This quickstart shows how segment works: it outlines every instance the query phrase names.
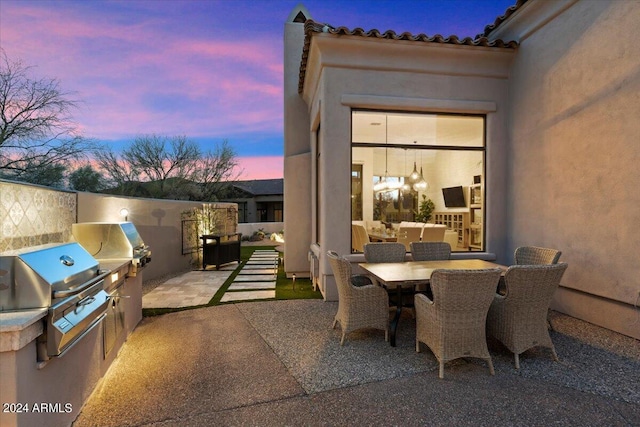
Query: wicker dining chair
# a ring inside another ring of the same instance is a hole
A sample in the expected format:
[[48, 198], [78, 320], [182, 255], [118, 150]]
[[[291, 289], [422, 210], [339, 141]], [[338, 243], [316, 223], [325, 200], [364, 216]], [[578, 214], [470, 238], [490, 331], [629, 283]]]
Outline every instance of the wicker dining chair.
[[[425, 242], [411, 242], [410, 246], [412, 259], [415, 261], [426, 261], [449, 260], [451, 255], [451, 247], [449, 243], [440, 241], [436, 242], [432, 241], [427, 241]], [[416, 284], [416, 291], [421, 292], [425, 292], [428, 298], [432, 298], [432, 294], [428, 282]]]
[[351, 332], [359, 329], [370, 328], [385, 330], [385, 340], [388, 341], [389, 325], [389, 309], [387, 292], [377, 285], [353, 286], [351, 280], [351, 266], [350, 262], [333, 251], [328, 251], [327, 255], [336, 280], [338, 292], [338, 310], [333, 323], [333, 329], [339, 322], [342, 330], [341, 345], [343, 345], [346, 335]]
[[406, 250], [405, 246], [401, 243], [393, 242], [376, 242], [372, 243], [364, 244], [364, 254], [366, 262], [371, 263], [402, 262], [405, 260]]
[[562, 253], [561, 251], [555, 249], [530, 246], [526, 246], [522, 247], [519, 247], [515, 250], [514, 257], [516, 265], [532, 265], [553, 264], [557, 264]]
[[433, 301], [422, 294], [416, 294], [415, 299], [416, 321], [416, 351], [420, 353], [420, 342], [425, 343], [431, 350], [439, 362], [439, 377], [444, 379], [444, 363], [458, 358], [474, 357], [486, 360], [491, 374], [495, 373], [490, 354], [488, 350], [485, 332], [487, 313], [495, 295], [495, 290], [502, 271], [496, 267], [495, 269], [464, 270], [441, 269], [433, 271], [430, 282], [433, 293]]
[[530, 348], [541, 346], [551, 348], [553, 359], [557, 361], [558, 357], [548, 331], [547, 324], [547, 313], [552, 298], [567, 267], [566, 263], [540, 265], [517, 265], [509, 267], [504, 276], [506, 287], [506, 295], [496, 295], [490, 308], [487, 320], [487, 330], [489, 335], [495, 337], [514, 353], [515, 361], [515, 368], [519, 370], [519, 355]]
[[[532, 246], [517, 247], [514, 254], [515, 265], [534, 265], [557, 264], [562, 253], [561, 251], [555, 249]], [[506, 290], [503, 279], [499, 285], [498, 293], [505, 296]], [[547, 327], [553, 330], [553, 326], [548, 313], [547, 313]]]
[[[396, 242], [376, 242], [364, 245], [364, 255], [367, 263], [381, 263], [404, 262], [406, 254], [406, 248], [404, 244]], [[413, 306], [413, 299], [414, 289], [402, 289], [401, 292], [403, 300], [403, 305], [408, 306]], [[390, 289], [386, 287], [389, 297], [391, 306], [397, 306], [397, 290], [394, 288]], [[374, 277], [369, 279], [375, 284], [378, 284]]]
[[410, 242], [411, 255], [414, 261], [449, 260], [451, 255], [451, 247], [449, 243], [440, 241], [440, 242], [425, 241], [423, 242]]

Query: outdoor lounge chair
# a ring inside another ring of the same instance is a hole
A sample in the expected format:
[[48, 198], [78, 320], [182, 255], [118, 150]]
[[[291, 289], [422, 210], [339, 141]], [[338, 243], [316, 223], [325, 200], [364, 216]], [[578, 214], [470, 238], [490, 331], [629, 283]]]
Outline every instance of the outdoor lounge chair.
[[515, 355], [515, 368], [519, 369], [519, 355], [530, 348], [541, 346], [551, 348], [553, 359], [557, 361], [558, 357], [550, 337], [547, 326], [547, 312], [553, 295], [567, 267], [565, 263], [542, 265], [517, 265], [509, 267], [504, 276], [506, 287], [506, 295], [496, 295], [489, 311], [487, 322], [487, 330], [489, 335], [495, 337], [507, 347]]
[[487, 313], [492, 302], [501, 272], [499, 268], [493, 269], [467, 270], [436, 270], [432, 273], [430, 281], [433, 294], [433, 301], [422, 294], [416, 294], [415, 299], [416, 323], [416, 351], [420, 353], [420, 342], [425, 343], [431, 350], [439, 362], [439, 377], [443, 379], [445, 362], [464, 357], [474, 357], [486, 360], [491, 374], [494, 375], [494, 369], [487, 345], [485, 332]]
[[333, 323], [333, 329], [339, 321], [342, 330], [341, 345], [343, 345], [345, 337], [348, 333], [359, 329], [370, 328], [385, 330], [385, 340], [388, 340], [389, 326], [389, 309], [387, 292], [382, 288], [376, 285], [354, 286], [351, 280], [351, 265], [349, 261], [332, 251], [328, 251], [327, 255], [335, 277], [338, 291], [338, 310]]

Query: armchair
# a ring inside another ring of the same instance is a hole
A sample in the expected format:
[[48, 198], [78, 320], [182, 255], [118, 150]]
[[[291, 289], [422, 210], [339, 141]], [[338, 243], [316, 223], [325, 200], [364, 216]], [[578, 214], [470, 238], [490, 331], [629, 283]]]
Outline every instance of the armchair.
[[497, 269], [465, 270], [436, 270], [432, 273], [430, 282], [433, 293], [433, 301], [422, 294], [416, 294], [415, 299], [416, 323], [416, 351], [420, 353], [420, 342], [425, 343], [431, 350], [439, 362], [439, 377], [443, 379], [445, 362], [464, 357], [474, 357], [486, 360], [491, 374], [494, 375], [494, 369], [487, 345], [485, 332], [487, 313], [492, 302], [496, 287], [502, 271]]
[[519, 355], [530, 348], [541, 346], [551, 348], [553, 359], [557, 361], [558, 357], [550, 337], [547, 326], [547, 311], [554, 292], [557, 288], [567, 267], [566, 263], [542, 265], [517, 265], [509, 267], [504, 276], [506, 288], [506, 295], [496, 295], [490, 308], [487, 320], [487, 330], [489, 335], [495, 337], [514, 353], [515, 363], [515, 368], [519, 370]]
[[342, 345], [347, 334], [358, 329], [371, 328], [385, 330], [385, 340], [388, 340], [389, 324], [389, 312], [388, 297], [386, 291], [377, 285], [353, 286], [351, 280], [351, 265], [348, 260], [339, 256], [336, 252], [328, 251], [327, 255], [335, 277], [338, 291], [338, 311], [334, 319], [333, 326], [334, 329], [339, 322], [342, 330], [342, 335], [340, 343]]

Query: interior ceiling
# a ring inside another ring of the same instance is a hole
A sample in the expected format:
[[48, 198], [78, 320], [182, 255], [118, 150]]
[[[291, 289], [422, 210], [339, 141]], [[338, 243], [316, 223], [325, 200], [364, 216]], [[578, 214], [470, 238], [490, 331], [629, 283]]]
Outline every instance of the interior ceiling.
[[352, 142], [368, 143], [425, 145], [440, 146], [456, 146], [479, 147], [483, 146], [483, 116], [461, 116], [430, 114], [354, 111], [352, 115]]
[[409, 113], [354, 111], [352, 115], [352, 141], [358, 143], [385, 144], [388, 148], [378, 146], [367, 150], [372, 150], [374, 175], [384, 175], [385, 168], [392, 175], [401, 176], [411, 172], [415, 160], [419, 172], [421, 165], [428, 167], [431, 162], [435, 161], [436, 152], [432, 150], [416, 150], [409, 148], [393, 146], [402, 145], [412, 147], [431, 146], [482, 147], [484, 143], [484, 118], [480, 116], [468, 116]]

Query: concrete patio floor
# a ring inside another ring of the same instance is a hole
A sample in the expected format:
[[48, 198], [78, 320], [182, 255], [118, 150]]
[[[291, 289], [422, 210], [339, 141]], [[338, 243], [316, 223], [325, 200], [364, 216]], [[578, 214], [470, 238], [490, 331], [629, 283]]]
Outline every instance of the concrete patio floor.
[[398, 347], [390, 347], [381, 331], [362, 331], [349, 334], [343, 348], [339, 344], [340, 331], [330, 327], [338, 304], [319, 300], [289, 300], [229, 304], [184, 311], [143, 319], [121, 350], [119, 356], [82, 409], [73, 426], [201, 426], [224, 425], [274, 426], [287, 425], [430, 425], [625, 426], [640, 426], [640, 345], [638, 341], [557, 313], [551, 313], [552, 335], [561, 362], [554, 362], [546, 349], [528, 351], [521, 356], [521, 370], [514, 370], [512, 355], [498, 343], [489, 341], [496, 374], [491, 376], [483, 360], [463, 359], [446, 364], [444, 379], [439, 379], [436, 359], [425, 346], [420, 354], [415, 352], [415, 324], [409, 315], [403, 316], [398, 335]]

